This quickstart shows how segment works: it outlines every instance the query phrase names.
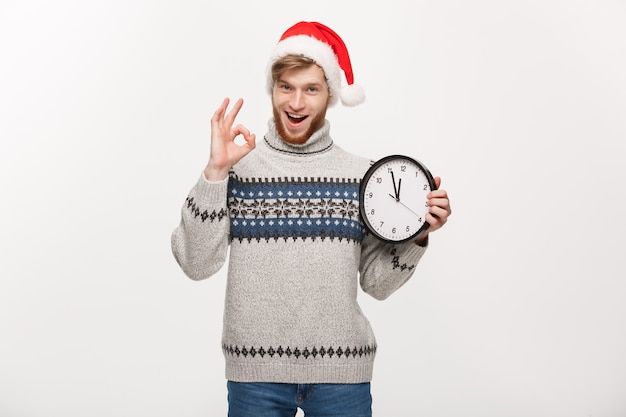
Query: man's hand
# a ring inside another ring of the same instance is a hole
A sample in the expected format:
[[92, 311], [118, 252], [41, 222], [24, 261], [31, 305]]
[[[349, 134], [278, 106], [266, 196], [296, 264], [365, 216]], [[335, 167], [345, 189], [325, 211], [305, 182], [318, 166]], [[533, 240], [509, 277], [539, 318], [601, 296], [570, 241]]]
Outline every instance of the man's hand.
[[[219, 181], [226, 178], [231, 167], [235, 164], [255, 148], [255, 134], [251, 134], [249, 130], [240, 124], [233, 128], [233, 124], [237, 115], [243, 104], [243, 99], [238, 99], [233, 108], [226, 114], [226, 111], [230, 101], [229, 98], [225, 98], [220, 107], [216, 110], [211, 119], [211, 148], [209, 161], [204, 171], [205, 178], [210, 181]], [[239, 145], [235, 143], [235, 138], [241, 134], [246, 143]]]
[[448, 218], [451, 214], [451, 209], [449, 199], [446, 191], [439, 188], [441, 183], [441, 177], [436, 177], [434, 178], [436, 189], [430, 192], [427, 197], [429, 207], [429, 211], [426, 216], [426, 220], [429, 224], [429, 227], [424, 234], [419, 235], [415, 243], [421, 246], [426, 245], [428, 234], [439, 229], [447, 222]]

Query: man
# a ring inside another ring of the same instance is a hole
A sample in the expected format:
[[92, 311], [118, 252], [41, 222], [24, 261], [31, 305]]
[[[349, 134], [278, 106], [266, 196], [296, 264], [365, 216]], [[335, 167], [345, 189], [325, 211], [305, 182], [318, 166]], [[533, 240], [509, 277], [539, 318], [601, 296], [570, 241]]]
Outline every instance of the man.
[[[346, 152], [333, 142], [325, 116], [327, 107], [341, 100], [343, 104], [356, 105], [364, 100], [363, 90], [355, 85], [346, 46], [336, 33], [317, 22], [300, 22], [284, 32], [268, 63], [267, 87], [272, 98], [273, 116], [264, 139], [257, 144], [255, 135], [234, 121], [244, 102], [240, 98], [229, 112], [226, 98], [211, 118], [211, 152], [207, 166], [183, 205], [181, 222], [172, 235], [172, 249], [177, 262], [191, 279], [206, 279], [221, 269], [230, 250], [222, 339], [228, 385], [229, 416], [294, 416], [298, 407], [308, 416], [371, 416], [370, 382], [377, 344], [370, 325], [357, 303], [357, 284], [376, 299], [385, 299], [409, 279], [428, 244], [428, 234], [443, 226], [451, 212], [446, 191], [439, 189], [429, 195], [428, 231], [417, 240], [399, 244], [387, 244], [368, 234], [359, 218], [359, 183], [372, 161]], [[341, 70], [345, 74], [347, 86], [341, 86]], [[238, 135], [244, 138], [243, 144], [234, 142]]]

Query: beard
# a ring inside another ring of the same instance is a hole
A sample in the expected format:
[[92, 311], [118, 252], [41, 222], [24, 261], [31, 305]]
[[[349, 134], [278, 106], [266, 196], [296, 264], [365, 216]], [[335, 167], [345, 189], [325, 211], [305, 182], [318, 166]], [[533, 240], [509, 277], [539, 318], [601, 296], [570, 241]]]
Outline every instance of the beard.
[[318, 130], [324, 125], [325, 117], [325, 111], [317, 115], [311, 122], [308, 129], [300, 135], [294, 135], [289, 132], [284, 125], [280, 113], [274, 105], [273, 107], [273, 115], [276, 128], [279, 135], [280, 135], [284, 142], [297, 145], [299, 144], [303, 144]]

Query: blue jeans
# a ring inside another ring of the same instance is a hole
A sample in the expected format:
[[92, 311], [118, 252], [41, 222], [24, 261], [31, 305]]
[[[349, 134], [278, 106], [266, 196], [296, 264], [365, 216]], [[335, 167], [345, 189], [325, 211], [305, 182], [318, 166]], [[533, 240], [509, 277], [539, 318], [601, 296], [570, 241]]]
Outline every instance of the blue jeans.
[[352, 384], [294, 384], [272, 383], [246, 383], [227, 381], [229, 406], [228, 417], [295, 417], [298, 408], [302, 409], [306, 417], [372, 417], [372, 399], [370, 391], [370, 383]]

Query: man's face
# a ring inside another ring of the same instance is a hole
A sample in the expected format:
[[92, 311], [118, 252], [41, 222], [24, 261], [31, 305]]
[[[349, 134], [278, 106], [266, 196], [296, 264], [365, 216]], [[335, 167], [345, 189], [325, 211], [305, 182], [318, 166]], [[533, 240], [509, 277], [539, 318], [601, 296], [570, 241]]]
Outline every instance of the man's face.
[[297, 69], [284, 72], [274, 84], [272, 96], [274, 119], [278, 132], [285, 142], [293, 144], [301, 144], [306, 142], [311, 135], [323, 125], [328, 104], [329, 97], [328, 86], [322, 69], [315, 64], [305, 69]]

